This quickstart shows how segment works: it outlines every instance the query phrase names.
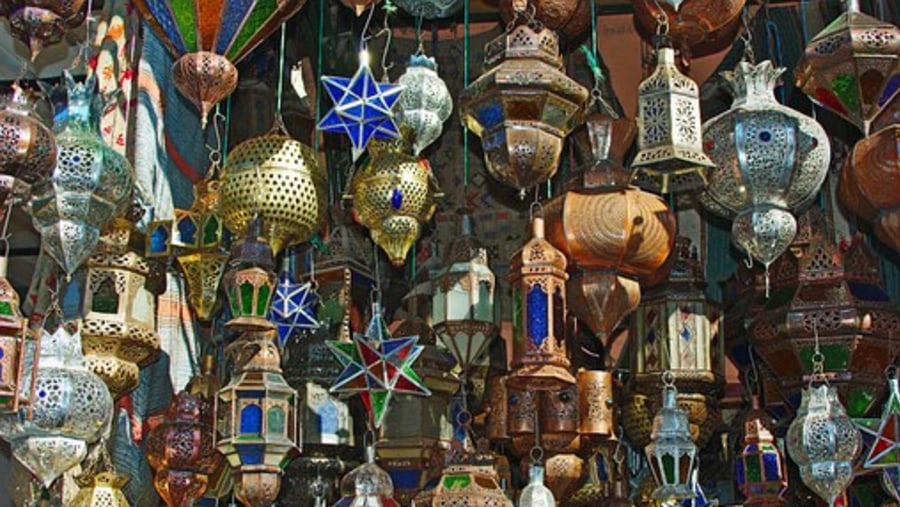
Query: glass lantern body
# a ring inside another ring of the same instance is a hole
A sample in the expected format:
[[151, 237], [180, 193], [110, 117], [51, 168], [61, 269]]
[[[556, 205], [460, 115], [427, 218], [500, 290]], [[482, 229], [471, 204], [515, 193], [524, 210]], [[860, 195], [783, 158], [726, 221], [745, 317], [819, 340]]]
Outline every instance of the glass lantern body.
[[246, 236], [234, 245], [229, 267], [223, 278], [223, 284], [231, 312], [232, 319], [225, 324], [227, 328], [234, 330], [264, 331], [276, 328], [267, 318], [275, 291], [276, 276], [274, 272], [273, 250], [263, 234], [264, 224], [260, 216], [256, 216], [246, 228]]
[[650, 444], [646, 447], [645, 452], [658, 487], [653, 494], [654, 499], [664, 502], [672, 502], [695, 497], [694, 484], [697, 448], [690, 436], [687, 413], [678, 408], [676, 398], [677, 392], [673, 386], [666, 386], [663, 391], [663, 404], [653, 423], [653, 431]]
[[556, 500], [551, 490], [545, 484], [545, 470], [543, 466], [534, 462], [529, 468], [529, 482], [521, 492], [517, 503], [517, 507], [556, 507]]
[[762, 506], [783, 505], [788, 485], [786, 463], [770, 429], [772, 418], [760, 406], [758, 397], [754, 395], [752, 401], [752, 409], [744, 419], [744, 445], [735, 461], [735, 479], [739, 488], [746, 498], [745, 505]]

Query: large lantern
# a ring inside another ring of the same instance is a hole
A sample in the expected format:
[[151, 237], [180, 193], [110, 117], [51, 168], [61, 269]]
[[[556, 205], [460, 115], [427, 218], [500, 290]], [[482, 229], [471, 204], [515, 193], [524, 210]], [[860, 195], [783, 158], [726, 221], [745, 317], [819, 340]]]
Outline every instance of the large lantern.
[[650, 444], [644, 449], [658, 487], [653, 494], [654, 499], [664, 502], [671, 502], [695, 497], [693, 484], [696, 461], [697, 447], [691, 438], [687, 414], [677, 407], [677, 391], [673, 382], [667, 382], [663, 390], [663, 401], [661, 410], [656, 416], [653, 423], [653, 431]]
[[512, 287], [513, 303], [514, 354], [512, 364], [513, 370], [507, 379], [507, 386], [525, 390], [561, 390], [575, 383], [575, 378], [569, 370], [570, 364], [566, 340], [566, 273], [567, 261], [565, 255], [545, 240], [544, 218], [536, 215], [532, 220], [532, 238], [511, 258], [509, 276]]
[[744, 505], [764, 507], [783, 504], [788, 484], [786, 464], [781, 451], [777, 445], [771, 429], [772, 418], [760, 407], [759, 397], [753, 394], [751, 412], [746, 415], [743, 422], [744, 426], [743, 446], [735, 462], [735, 478], [739, 488], [746, 498]]
[[174, 82], [179, 91], [193, 103], [201, 113], [201, 124], [205, 128], [209, 111], [236, 88], [239, 73], [234, 65], [270, 35], [283, 23], [302, 8], [307, 0], [288, 0], [277, 2], [253, 0], [243, 2], [199, 0], [184, 2], [139, 0], [134, 3], [147, 22], [161, 39], [176, 60], [173, 67]]
[[642, 188], [661, 193], [678, 192], [701, 189], [705, 186], [709, 171], [716, 166], [704, 152], [701, 137], [701, 116], [698, 85], [678, 69], [675, 63], [675, 52], [673, 48], [663, 47], [657, 51], [657, 66], [653, 73], [638, 86], [638, 151], [632, 163], [636, 181]]
[[403, 266], [408, 252], [419, 236], [422, 224], [430, 220], [436, 209], [438, 199], [443, 196], [438, 187], [437, 181], [426, 159], [411, 155], [408, 140], [401, 138], [389, 141], [374, 139], [369, 144], [370, 158], [366, 164], [355, 172], [349, 185], [350, 194], [356, 219], [369, 230], [372, 238], [388, 255], [390, 262], [395, 266]]
[[[54, 135], [35, 112], [37, 96], [14, 83], [12, 93], [1, 101], [2, 108], [0, 112], [0, 129], [5, 140], [0, 149], [0, 172], [30, 185], [45, 177], [52, 171], [57, 159], [57, 148]], [[0, 203], [6, 202], [3, 198]]]
[[256, 217], [247, 228], [245, 237], [234, 245], [228, 270], [223, 278], [223, 286], [229, 303], [232, 319], [225, 324], [227, 328], [234, 330], [262, 331], [276, 328], [267, 318], [275, 291], [276, 277], [274, 271], [274, 263], [272, 249], [262, 233], [264, 226], [262, 218]]
[[244, 234], [250, 221], [258, 214], [264, 219], [266, 226], [265, 233], [276, 255], [285, 248], [306, 241], [318, 231], [325, 213], [326, 174], [316, 155], [310, 147], [288, 136], [280, 125], [267, 134], [251, 138], [232, 149], [223, 170], [221, 193], [222, 213], [225, 223], [236, 236]]
[[852, 481], [854, 476], [853, 465], [861, 446], [860, 433], [846, 413], [837, 396], [836, 390], [826, 384], [811, 386], [803, 390], [801, 403], [796, 417], [789, 427], [787, 434], [787, 446], [790, 456], [799, 467], [801, 479], [806, 486], [834, 507], [835, 501]]
[[487, 251], [479, 245], [473, 234], [471, 219], [467, 214], [460, 218], [460, 235], [453, 240], [447, 250], [444, 262], [446, 266], [432, 281], [433, 286], [431, 320], [435, 332], [456, 360], [464, 375], [478, 361], [487, 349], [497, 332], [495, 321], [495, 293], [496, 279], [488, 264]]
[[156, 311], [155, 299], [144, 285], [150, 268], [139, 253], [144, 251], [144, 236], [138, 233], [131, 222], [123, 219], [115, 219], [109, 231], [101, 237], [99, 247], [86, 263], [86, 285], [83, 297], [82, 310], [84, 317], [82, 332], [82, 343], [88, 368], [103, 379], [115, 400], [138, 386], [139, 368], [155, 359], [160, 347], [155, 323]]
[[588, 96], [588, 90], [565, 74], [557, 36], [548, 28], [536, 30], [526, 25], [520, 25], [488, 44], [485, 50], [485, 72], [460, 94], [461, 120], [473, 133], [482, 138], [486, 165], [490, 174], [500, 182], [523, 191], [550, 178], [558, 168], [565, 137], [579, 124]]
[[199, 320], [206, 322], [210, 321], [217, 308], [218, 291], [224, 269], [229, 258], [228, 248], [230, 233], [224, 226], [220, 213], [219, 180], [213, 177], [199, 181], [194, 187], [194, 202], [189, 210], [176, 209], [174, 219], [154, 221], [147, 226], [146, 257], [151, 258], [175, 256], [185, 276], [189, 302]]
[[[451, 116], [453, 101], [446, 83], [438, 76], [436, 59], [420, 54], [413, 54], [410, 58], [405, 72], [398, 79], [397, 84], [404, 87], [394, 108], [399, 129], [409, 128], [413, 140], [413, 152], [417, 155], [441, 136], [444, 122]], [[412, 3], [427, 6], [428, 2], [421, 0], [412, 0]]]
[[60, 42], [66, 34], [78, 27], [90, 13], [86, 13], [85, 4], [90, 3], [83, 0], [51, 1], [42, 0], [7, 0], [0, 5], [9, 21], [12, 34], [18, 39], [25, 42], [29, 47], [33, 61], [43, 48]]
[[234, 358], [235, 370], [230, 382], [219, 391], [216, 427], [219, 437], [216, 443], [217, 450], [223, 454], [232, 468], [234, 480], [235, 496], [246, 505], [253, 507], [270, 507], [277, 497], [284, 468], [299, 450], [299, 440], [296, 408], [296, 391], [288, 385], [281, 373], [279, 349], [275, 342], [277, 333], [274, 329], [267, 331], [247, 331], [228, 347]]
[[101, 137], [93, 106], [95, 96], [96, 74], [83, 83], [76, 83], [69, 73], [64, 72], [68, 96], [68, 118], [63, 129], [57, 135], [58, 161], [50, 177], [33, 184], [30, 212], [41, 235], [43, 249], [70, 275], [90, 256], [98, 242], [102, 230], [130, 201], [134, 177], [131, 166], [125, 157], [107, 145]]
[[795, 70], [798, 86], [819, 105], [836, 113], [857, 127], [865, 136], [869, 135], [871, 124], [881, 121], [880, 117], [900, 93], [900, 29], [891, 24], [860, 12], [858, 0], [846, 0], [847, 10], [811, 39]]
[[769, 60], [756, 65], [742, 61], [733, 72], [722, 72], [734, 99], [731, 109], [707, 121], [703, 126], [704, 147], [719, 168], [711, 173], [704, 203], [711, 210], [720, 214], [725, 208], [727, 218], [733, 218], [732, 235], [734, 240], [749, 256], [767, 266], [786, 250], [796, 233], [797, 223], [792, 213], [810, 202], [817, 193], [827, 174], [831, 153], [829, 140], [823, 128], [813, 119], [777, 102], [773, 90], [784, 69], [774, 67]]

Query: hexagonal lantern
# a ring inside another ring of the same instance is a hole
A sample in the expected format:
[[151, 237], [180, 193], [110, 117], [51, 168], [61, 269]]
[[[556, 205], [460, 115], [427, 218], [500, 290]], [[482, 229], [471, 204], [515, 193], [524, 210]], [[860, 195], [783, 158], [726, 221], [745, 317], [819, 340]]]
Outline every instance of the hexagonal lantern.
[[27, 320], [23, 317], [19, 305], [19, 296], [6, 276], [8, 263], [8, 258], [0, 255], [0, 412], [8, 410], [14, 412], [18, 410], [19, 403], [26, 401], [19, 393], [19, 388], [25, 364], [25, 347], [27, 336], [26, 332]]
[[228, 270], [223, 277], [223, 284], [231, 312], [232, 319], [225, 324], [227, 328], [235, 330], [261, 331], [275, 328], [274, 324], [267, 319], [275, 291], [276, 276], [274, 272], [273, 250], [263, 235], [264, 226], [262, 217], [257, 216], [246, 226], [246, 236], [234, 245]]

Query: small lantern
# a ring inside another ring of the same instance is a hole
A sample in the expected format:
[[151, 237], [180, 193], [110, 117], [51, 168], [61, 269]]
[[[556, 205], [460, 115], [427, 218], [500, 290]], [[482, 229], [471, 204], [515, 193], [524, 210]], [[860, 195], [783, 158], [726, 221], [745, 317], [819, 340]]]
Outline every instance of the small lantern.
[[811, 39], [796, 68], [797, 85], [819, 105], [836, 113], [857, 127], [865, 136], [869, 136], [871, 123], [879, 121], [879, 116], [900, 93], [900, 29], [891, 24], [860, 12], [859, 0], [846, 0], [847, 10]]
[[78, 27], [89, 13], [85, 7], [86, 0], [49, 1], [45, 0], [13, 0], [5, 2], [5, 9], [12, 33], [17, 39], [26, 43], [30, 50], [33, 62], [43, 48], [60, 42], [65, 35]]
[[220, 212], [219, 190], [220, 182], [214, 178], [199, 181], [194, 188], [194, 202], [189, 210], [175, 209], [175, 220], [163, 220], [151, 222], [147, 228], [146, 257], [152, 258], [176, 256], [187, 282], [188, 300], [200, 321], [209, 322], [216, 309], [219, 285], [229, 256], [227, 248], [230, 240], [230, 232], [224, 228]]
[[735, 479], [739, 488], [746, 498], [744, 505], [753, 506], [770, 506], [783, 504], [788, 485], [786, 463], [771, 431], [771, 417], [761, 408], [758, 396], [754, 394], [751, 399], [752, 406], [751, 411], [744, 419], [744, 445], [735, 462]]
[[612, 372], [599, 370], [582, 370], [577, 372], [577, 383], [579, 402], [579, 433], [584, 436], [600, 437], [605, 438], [614, 435], [615, 426], [613, 410], [614, 402], [614, 382]]
[[687, 414], [677, 407], [677, 392], [673, 378], [668, 378], [663, 390], [663, 402], [661, 410], [654, 419], [651, 441], [645, 450], [654, 477], [658, 486], [653, 495], [654, 499], [669, 503], [695, 497], [693, 484], [697, 447], [691, 438]]
[[529, 482], [521, 492], [517, 503], [517, 507], [556, 507], [556, 500], [552, 492], [544, 483], [545, 475], [545, 467], [536, 461], [529, 466]]
[[680, 72], [675, 63], [675, 52], [673, 48], [663, 47], [657, 51], [657, 67], [653, 74], [639, 85], [638, 106], [638, 151], [632, 163], [637, 184], [648, 190], [663, 193], [690, 191], [705, 187], [709, 170], [716, 167], [703, 151], [701, 125], [701, 113], [699, 99], [699, 88], [695, 82]]
[[137, 253], [144, 251], [144, 236], [139, 234], [132, 223], [124, 219], [114, 219], [108, 232], [101, 236], [98, 248], [86, 263], [86, 284], [82, 304], [83, 323], [82, 332], [82, 344], [88, 368], [103, 379], [115, 400], [138, 386], [139, 368], [155, 359], [159, 351], [159, 337], [156, 332], [156, 310], [155, 299], [145, 286], [149, 268], [147, 262]]
[[463, 0], [395, 0], [396, 4], [415, 18], [434, 19], [446, 18], [453, 15], [461, 9], [463, 5]]
[[431, 320], [435, 332], [456, 360], [464, 374], [481, 358], [496, 334], [494, 293], [496, 284], [495, 276], [488, 264], [487, 251], [478, 244], [473, 234], [471, 220], [468, 215], [462, 215], [460, 225], [460, 234], [451, 242], [444, 260], [446, 266], [432, 281], [433, 290]]
[[130, 479], [129, 475], [124, 475], [109, 471], [104, 471], [99, 473], [76, 477], [75, 481], [81, 488], [75, 496], [67, 506], [72, 507], [92, 507], [96, 506], [111, 507], [129, 507], [130, 505], [122, 489]]
[[[846, 413], [837, 396], [837, 391], [826, 383], [816, 387], [811, 385], [803, 390], [801, 403], [796, 417], [789, 426], [786, 439], [789, 454], [800, 469], [800, 475], [803, 483], [832, 506], [852, 481], [854, 476], [854, 462], [861, 448], [861, 437], [859, 431]], [[821, 379], [821, 363], [817, 368]]]
[[461, 119], [475, 135], [481, 137], [488, 171], [497, 180], [522, 192], [549, 179], [558, 168], [565, 138], [579, 123], [589, 95], [588, 90], [565, 74], [557, 36], [550, 28], [535, 29], [523, 24], [487, 44], [485, 51], [485, 72], [464, 90], [460, 97]]
[[512, 364], [513, 370], [507, 380], [507, 386], [526, 390], [542, 390], [557, 391], [575, 383], [575, 378], [569, 370], [570, 364], [567, 351], [566, 336], [566, 299], [567, 261], [565, 256], [545, 239], [544, 217], [535, 216], [532, 220], [533, 237], [520, 251], [513, 255], [510, 264], [510, 282], [512, 286], [513, 303], [514, 354]]
[[390, 475], [375, 463], [375, 449], [369, 444], [366, 448], [366, 462], [347, 473], [341, 481], [340, 488], [342, 497], [332, 507], [399, 507], [399, 503], [393, 498], [394, 488]]
[[246, 236], [233, 247], [229, 268], [223, 279], [224, 289], [229, 302], [232, 319], [225, 324], [227, 328], [239, 330], [262, 331], [276, 328], [267, 318], [275, 291], [276, 277], [274, 271], [273, 251], [266, 238], [262, 236], [264, 224], [261, 217], [257, 216], [247, 227]]
[[299, 441], [296, 406], [296, 391], [288, 385], [281, 374], [279, 350], [275, 342], [277, 332], [273, 329], [266, 331], [247, 331], [231, 344], [228, 351], [234, 357], [235, 371], [229, 383], [219, 391], [216, 430], [220, 436], [215, 447], [225, 456], [233, 470], [235, 495], [240, 501], [251, 507], [270, 506], [276, 500], [284, 468], [299, 450]]
[[8, 257], [0, 255], [0, 410], [18, 411], [20, 403], [28, 401], [21, 396], [21, 383], [24, 379], [26, 332], [27, 320], [22, 315], [19, 304], [20, 300], [15, 289], [7, 278]]
[[[411, 55], [405, 73], [401, 75], [397, 82], [403, 89], [395, 106], [397, 123], [400, 129], [407, 128], [412, 132], [414, 154], [417, 155], [441, 136], [444, 122], [451, 116], [453, 105], [452, 97], [445, 82], [438, 76], [436, 59], [420, 54]], [[412, 0], [411, 3], [426, 10], [430, 2], [422, 0]], [[462, 4], [457, 0], [448, 0], [458, 5]]]
[[489, 465], [472, 463], [460, 463], [445, 466], [433, 487], [429, 489], [423, 489], [415, 498], [413, 504], [418, 507], [445, 507], [449, 506], [460, 507], [514, 507], [501, 488], [498, 475], [493, 466]]

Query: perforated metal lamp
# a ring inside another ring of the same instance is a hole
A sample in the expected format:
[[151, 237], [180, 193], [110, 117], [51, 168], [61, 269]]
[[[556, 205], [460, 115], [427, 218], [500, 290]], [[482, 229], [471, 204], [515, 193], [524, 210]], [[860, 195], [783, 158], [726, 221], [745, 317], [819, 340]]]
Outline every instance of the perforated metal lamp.
[[663, 389], [663, 404], [653, 423], [653, 431], [650, 444], [646, 447], [645, 452], [658, 487], [653, 494], [654, 499], [664, 502], [674, 502], [694, 497], [694, 470], [696, 466], [697, 447], [691, 438], [687, 414], [677, 406], [677, 390], [674, 385], [674, 378], [669, 377]]

